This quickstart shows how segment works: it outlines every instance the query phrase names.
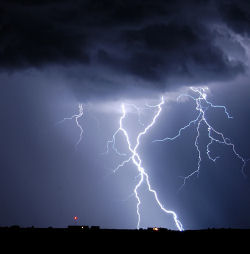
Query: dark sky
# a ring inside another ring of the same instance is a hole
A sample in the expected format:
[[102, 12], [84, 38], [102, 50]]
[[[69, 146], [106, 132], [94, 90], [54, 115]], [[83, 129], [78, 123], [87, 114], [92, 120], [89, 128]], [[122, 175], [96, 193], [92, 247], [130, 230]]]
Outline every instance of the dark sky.
[[[233, 154], [231, 147], [214, 145], [213, 152], [221, 157], [214, 163], [207, 159], [205, 148], [208, 141], [204, 127], [199, 142], [203, 159], [199, 177], [193, 176], [179, 192], [183, 179], [179, 176], [186, 176], [196, 168], [198, 156], [195, 146], [195, 129], [191, 128], [183, 132], [183, 136], [173, 142], [153, 143], [155, 139], [176, 135], [178, 130], [197, 116], [193, 100], [175, 101], [181, 93], [190, 93], [189, 87], [208, 87], [207, 98], [214, 104], [226, 106], [233, 119], [228, 119], [221, 108], [209, 111], [208, 118], [210, 123], [233, 142], [238, 153], [244, 158], [250, 158], [249, 136], [250, 62], [250, 1], [194, 1], [118, 0], [60, 1], [2, 0], [0, 4], [0, 94], [1, 117], [0, 134], [1, 145], [0, 168], [0, 226], [12, 225], [46, 227], [64, 227], [73, 223], [73, 217], [78, 215], [80, 224], [93, 225], [109, 228], [135, 228], [137, 224], [136, 201], [133, 190], [138, 181], [138, 171], [131, 162], [114, 174], [113, 169], [124, 159], [112, 152], [105, 156], [106, 143], [118, 128], [122, 102], [133, 103], [142, 109], [141, 120], [145, 125], [151, 121], [155, 111], [144, 106], [158, 104], [162, 95], [166, 101], [154, 127], [144, 136], [139, 150], [143, 164], [149, 175], [153, 187], [157, 192], [162, 204], [177, 213], [185, 229], [195, 229], [211, 227], [227, 227], [250, 228], [250, 174], [249, 161], [245, 168], [245, 178], [241, 171], [242, 162]], [[176, 229], [172, 217], [162, 212], [143, 184], [140, 189], [141, 201], [141, 227], [159, 226]], [[125, 124], [133, 143], [141, 128], [136, 112], [131, 110], [127, 116]], [[78, 113], [78, 103], [83, 103], [84, 115], [79, 121], [83, 128], [83, 138], [76, 151], [75, 145], [79, 137], [79, 129], [74, 121], [57, 122]], [[117, 142], [119, 149], [126, 150], [125, 138], [120, 135]]]

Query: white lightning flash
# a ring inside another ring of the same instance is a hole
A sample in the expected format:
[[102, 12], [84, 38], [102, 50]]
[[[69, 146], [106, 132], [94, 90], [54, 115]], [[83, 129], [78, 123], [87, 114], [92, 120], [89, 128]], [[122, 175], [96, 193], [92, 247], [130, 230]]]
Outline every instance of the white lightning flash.
[[67, 120], [72, 120], [74, 119], [76, 124], [80, 131], [79, 137], [78, 140], [75, 145], [75, 149], [77, 149], [77, 147], [81, 141], [82, 139], [83, 133], [83, 129], [80, 123], [79, 122], [79, 117], [80, 119], [83, 115], [83, 104], [79, 103], [78, 106], [78, 114], [75, 114], [70, 117], [65, 118], [57, 123], [58, 124], [60, 124]]
[[125, 160], [115, 168], [114, 173], [120, 168], [131, 161], [136, 167], [139, 173], [139, 181], [134, 189], [134, 194], [137, 200], [137, 218], [138, 216], [137, 229], [141, 228], [140, 227], [140, 219], [141, 221], [140, 208], [141, 202], [140, 197], [138, 193], [138, 190], [143, 183], [145, 182], [149, 191], [154, 195], [155, 200], [161, 209], [164, 213], [172, 215], [174, 220], [175, 224], [179, 231], [183, 231], [184, 229], [181, 223], [178, 218], [177, 214], [173, 211], [166, 209], [159, 200], [157, 193], [151, 186], [148, 175], [142, 165], [142, 161], [137, 151], [140, 144], [140, 140], [142, 136], [144, 136], [155, 123], [161, 112], [164, 101], [163, 96], [160, 103], [151, 107], [157, 108], [157, 111], [152, 120], [144, 129], [142, 132], [140, 132], [136, 138], [136, 143], [133, 148], [130, 141], [129, 134], [123, 126], [123, 121], [126, 117], [126, 113], [125, 104], [122, 104], [121, 109], [122, 107], [122, 115], [119, 122], [119, 126], [118, 130], [114, 134], [112, 140], [107, 142], [107, 149], [111, 143], [113, 148], [119, 154], [120, 154], [115, 145], [115, 140], [116, 136], [120, 131], [125, 136], [129, 151], [130, 151], [131, 155], [128, 159]]
[[214, 142], [225, 145], [231, 147], [234, 154], [238, 159], [242, 161], [242, 165], [241, 169], [244, 176], [246, 176], [244, 170], [246, 163], [248, 159], [243, 158], [240, 154], [236, 151], [235, 146], [230, 140], [230, 139], [225, 137], [222, 133], [218, 131], [210, 125], [206, 117], [206, 111], [210, 108], [219, 108], [223, 110], [227, 118], [233, 118], [228, 112], [225, 106], [215, 105], [208, 101], [206, 91], [209, 88], [195, 88], [191, 87], [189, 88], [199, 96], [196, 98], [188, 94], [181, 94], [177, 99], [177, 101], [184, 96], [188, 97], [195, 101], [196, 105], [196, 109], [198, 112], [197, 118], [191, 121], [186, 125], [184, 127], [180, 128], [176, 136], [172, 137], [167, 137], [162, 139], [154, 140], [153, 142], [173, 141], [181, 136], [181, 132], [193, 125], [196, 125], [196, 129], [197, 133], [194, 144], [198, 153], [198, 157], [197, 168], [188, 175], [183, 177], [184, 181], [180, 189], [184, 186], [187, 180], [194, 175], [199, 176], [201, 160], [202, 162], [201, 152], [199, 148], [198, 140], [200, 136], [200, 128], [202, 122], [207, 128], [208, 136], [209, 140], [210, 140], [206, 147], [207, 153], [208, 158], [214, 162], [220, 157], [218, 156], [214, 158], [210, 154], [210, 147]]
[[[110, 150], [110, 146], [112, 143], [112, 148], [115, 153], [120, 156], [124, 156], [128, 155], [125, 153], [121, 153], [116, 147], [116, 136], [121, 130], [119, 127], [116, 132], [113, 134], [112, 139], [112, 140], [107, 141], [106, 150], [107, 151], [102, 154], [108, 154]], [[135, 105], [130, 103], [123, 103], [122, 106], [123, 109], [125, 106], [129, 106], [129, 107], [134, 109], [138, 116], [138, 122], [141, 126], [145, 126], [144, 125], [141, 120], [141, 109]], [[124, 161], [124, 165], [131, 160], [129, 159], [128, 161]], [[120, 128], [121, 126], [121, 122], [120, 123]], [[120, 167], [122, 166], [121, 164]], [[121, 121], [121, 119], [119, 120]], [[116, 171], [115, 169], [114, 171]]]

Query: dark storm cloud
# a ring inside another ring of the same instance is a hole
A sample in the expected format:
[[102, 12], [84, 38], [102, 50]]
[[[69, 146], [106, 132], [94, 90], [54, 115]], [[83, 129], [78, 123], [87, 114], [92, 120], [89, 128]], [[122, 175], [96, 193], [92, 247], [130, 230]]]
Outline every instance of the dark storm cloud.
[[57, 10], [54, 8], [58, 8], [52, 4], [50, 5], [41, 5], [36, 4], [28, 5], [28, 1], [23, 1], [23, 4], [19, 4], [11, 1], [3, 5], [1, 19], [1, 33], [0, 46], [1, 44], [0, 62], [1, 66], [7, 68], [16, 68], [34, 66], [39, 66], [52, 63], [69, 63], [80, 62], [84, 63], [89, 60], [86, 52], [84, 52], [85, 39], [85, 35], [83, 32], [74, 30], [73, 28], [69, 26], [62, 20], [60, 20], [60, 15], [63, 19], [64, 8]]
[[[150, 0], [120, 1], [62, 1], [12, 1], [3, 1], [1, 9], [0, 44], [0, 66], [2, 70], [19, 70], [24, 68], [35, 67], [39, 69], [53, 65], [60, 66], [82, 66], [76, 76], [87, 82], [91, 81], [96, 88], [100, 86], [105, 90], [105, 83], [112, 87], [112, 74], [116, 73], [120, 81], [114, 86], [118, 91], [123, 85], [123, 76], [129, 77], [136, 82], [140, 79], [140, 85], [154, 87], [163, 89], [176, 79], [185, 83], [196, 83], [231, 78], [244, 71], [243, 65], [239, 62], [232, 64], [221, 50], [214, 43], [215, 34], [209, 28], [210, 23], [218, 20], [217, 13], [218, 5], [211, 1], [154, 1]], [[84, 69], [94, 78], [87, 80]], [[106, 77], [100, 72], [105, 69]], [[84, 81], [81, 88], [85, 88]], [[225, 16], [228, 12], [224, 11]]]
[[223, 1], [219, 6], [219, 10], [221, 15], [223, 19], [229, 27], [235, 31], [235, 32], [249, 35], [250, 33], [250, 2], [246, 0], [236, 1], [237, 0], [233, 0], [231, 1]]
[[[139, 76], [147, 80], [158, 81], [165, 77], [179, 76], [196, 81], [216, 79], [220, 79], [229, 76], [234, 75], [242, 70], [242, 65], [232, 66], [220, 50], [213, 45], [212, 34], [204, 27], [192, 24], [192, 26], [175, 22], [165, 24], [156, 24], [148, 25], [140, 29], [128, 30], [124, 32], [122, 38], [126, 45], [127, 55], [130, 55], [124, 63], [123, 69], [127, 70], [131, 73]], [[105, 58], [109, 60], [105, 63], [111, 63], [111, 55]], [[118, 66], [114, 60], [115, 65]]]

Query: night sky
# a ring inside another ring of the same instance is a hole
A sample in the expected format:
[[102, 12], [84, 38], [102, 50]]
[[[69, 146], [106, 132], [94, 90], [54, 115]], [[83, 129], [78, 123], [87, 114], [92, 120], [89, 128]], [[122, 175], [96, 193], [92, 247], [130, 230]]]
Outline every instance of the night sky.
[[[124, 124], [134, 146], [138, 135], [152, 120], [157, 108], [148, 106], [159, 104], [162, 95], [165, 102], [154, 126], [142, 137], [138, 151], [144, 167], [149, 176], [152, 187], [157, 191], [160, 202], [168, 209], [175, 211], [185, 229], [222, 228], [250, 228], [250, 160], [249, 130], [250, 90], [250, 4], [248, 0], [211, 1], [117, 0], [62, 1], [52, 0], [1, 0], [0, 7], [0, 107], [1, 111], [0, 140], [0, 226], [65, 227], [74, 223], [74, 216], [78, 216], [78, 224], [97, 225], [103, 228], [136, 228], [138, 219], [136, 209], [137, 201], [133, 192], [139, 180], [138, 171], [132, 161], [113, 173], [115, 167], [129, 157], [117, 155], [110, 145], [109, 153], [105, 154], [107, 143], [119, 127], [119, 120], [122, 115], [121, 104], [127, 103], [127, 114]], [[207, 99], [215, 105], [223, 105], [234, 119], [229, 119], [222, 108], [209, 108], [207, 115], [209, 123], [233, 142], [237, 152], [247, 161], [242, 173], [242, 162], [233, 152], [231, 147], [217, 143], [211, 145], [211, 156], [221, 156], [216, 162], [210, 161], [206, 153], [206, 147], [209, 141], [205, 126], [202, 126], [198, 141], [202, 158], [200, 173], [189, 178], [182, 189], [183, 177], [197, 169], [198, 153], [194, 143], [197, 133], [194, 126], [182, 132], [182, 136], [174, 141], [156, 142], [151, 141], [177, 135], [179, 129], [197, 117], [196, 104], [189, 96], [177, 101], [179, 94], [195, 95], [189, 88], [206, 87]], [[164, 213], [158, 205], [144, 183], [138, 190], [141, 200], [140, 210], [141, 218], [140, 227], [145, 228], [155, 226], [176, 229], [172, 216]], [[83, 129], [82, 141], [76, 146], [81, 131], [74, 120], [61, 121], [78, 113], [78, 105], [83, 104], [83, 116], [78, 119]], [[124, 135], [118, 133], [116, 147], [122, 153], [130, 154]], [[141, 111], [136, 110], [131, 104], [136, 105]]]

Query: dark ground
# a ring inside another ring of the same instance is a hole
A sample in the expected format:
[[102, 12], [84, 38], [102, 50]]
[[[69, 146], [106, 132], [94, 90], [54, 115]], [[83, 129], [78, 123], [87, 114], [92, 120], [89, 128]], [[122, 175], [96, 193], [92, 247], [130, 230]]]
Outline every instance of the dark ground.
[[188, 230], [183, 232], [173, 231], [161, 228], [157, 232], [152, 229], [142, 230], [123, 230], [101, 229], [94, 227], [89, 228], [85, 226], [70, 226], [67, 228], [21, 228], [16, 225], [11, 227], [4, 227], [0, 228], [0, 240], [1, 246], [7, 245], [10, 248], [18, 246], [28, 250], [32, 246], [37, 246], [32, 248], [35, 252], [42, 248], [46, 248], [59, 250], [60, 249], [64, 250], [68, 249], [75, 252], [79, 248], [85, 253], [87, 247], [91, 252], [95, 250], [102, 251], [107, 250], [113, 252], [144, 251], [165, 249], [164, 252], [173, 251], [178, 253], [180, 251], [194, 251], [202, 252], [233, 251], [240, 253], [240, 249], [249, 252], [248, 248], [250, 239], [250, 229], [218, 229], [196, 230]]

